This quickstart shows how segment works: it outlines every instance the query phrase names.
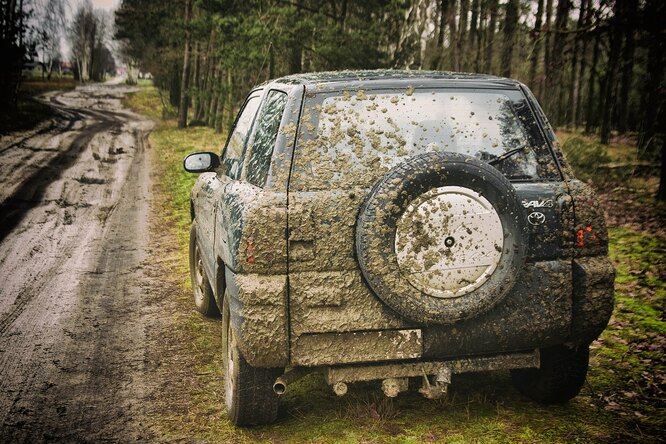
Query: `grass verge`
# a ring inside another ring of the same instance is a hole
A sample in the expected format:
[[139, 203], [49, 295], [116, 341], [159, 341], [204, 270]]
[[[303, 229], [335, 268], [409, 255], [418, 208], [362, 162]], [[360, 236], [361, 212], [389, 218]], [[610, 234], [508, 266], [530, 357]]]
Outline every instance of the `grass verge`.
[[[655, 442], [660, 440], [664, 425], [664, 289], [666, 236], [643, 232], [634, 225], [611, 228], [611, 256], [617, 268], [617, 307], [609, 327], [592, 347], [590, 374], [581, 395], [566, 405], [545, 407], [524, 399], [510, 386], [508, 374], [499, 372], [464, 375], [454, 379], [447, 400], [428, 401], [412, 391], [395, 399], [385, 399], [375, 383], [354, 384], [345, 398], [334, 396], [320, 377], [313, 375], [293, 384], [285, 396], [279, 421], [271, 426], [238, 430], [225, 417], [224, 406], [223, 371], [221, 367], [219, 322], [204, 319], [195, 312], [191, 301], [187, 257], [189, 218], [188, 191], [196, 178], [182, 171], [181, 161], [186, 153], [197, 150], [219, 151], [225, 139], [206, 128], [176, 129], [174, 121], [161, 121], [151, 136], [156, 197], [153, 218], [154, 254], [163, 297], [170, 298], [169, 315], [174, 329], [161, 333], [163, 363], [158, 378], [161, 387], [154, 430], [162, 439], [204, 442], [299, 442], [408, 443], [433, 442], [463, 443], [472, 442]], [[159, 97], [149, 89], [143, 89], [127, 102], [151, 110], [160, 109]]]
[[61, 79], [44, 80], [42, 79], [27, 79], [22, 82], [15, 109], [10, 112], [0, 114], [0, 134], [16, 131], [23, 131], [36, 127], [39, 123], [52, 117], [53, 113], [52, 109], [48, 106], [34, 99], [35, 96], [48, 91], [59, 90], [69, 90], [75, 88], [78, 83], [72, 79], [65, 78]]

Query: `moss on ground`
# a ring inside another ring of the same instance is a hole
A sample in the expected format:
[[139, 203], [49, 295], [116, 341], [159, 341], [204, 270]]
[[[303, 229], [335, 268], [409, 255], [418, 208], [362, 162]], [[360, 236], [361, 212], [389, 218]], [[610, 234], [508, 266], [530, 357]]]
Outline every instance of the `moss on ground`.
[[[290, 386], [286, 394], [278, 423], [269, 426], [246, 429], [235, 428], [225, 417], [223, 379], [220, 351], [220, 323], [204, 319], [195, 312], [191, 301], [187, 257], [189, 221], [189, 190], [196, 177], [182, 171], [182, 157], [195, 150], [220, 151], [224, 137], [202, 127], [177, 130], [174, 120], [161, 121], [151, 136], [156, 197], [154, 205], [159, 230], [168, 234], [157, 239], [156, 252], [163, 264], [163, 278], [174, 300], [173, 329], [164, 342], [164, 353], [170, 366], [163, 374], [165, 390], [160, 395], [163, 406], [152, 427], [163, 439], [201, 442], [366, 443], [411, 443], [434, 442], [454, 443], [573, 442], [656, 442], [663, 438], [665, 412], [663, 388], [666, 376], [664, 364], [664, 293], [666, 236], [620, 225], [611, 229], [611, 257], [617, 269], [616, 309], [609, 327], [592, 346], [590, 371], [583, 392], [565, 406], [542, 406], [525, 399], [511, 387], [508, 374], [500, 372], [462, 375], [454, 379], [448, 399], [436, 401], [426, 400], [413, 391], [392, 400], [384, 398], [376, 383], [353, 384], [346, 398], [335, 397], [319, 375], [311, 375]], [[142, 103], [139, 109], [160, 110], [159, 97], [153, 89], [142, 89], [127, 104]]]

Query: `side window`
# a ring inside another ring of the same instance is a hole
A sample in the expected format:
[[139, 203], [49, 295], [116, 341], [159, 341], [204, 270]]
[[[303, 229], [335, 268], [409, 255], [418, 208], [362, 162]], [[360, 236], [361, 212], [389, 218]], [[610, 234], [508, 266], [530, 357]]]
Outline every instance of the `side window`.
[[241, 172], [245, 145], [260, 103], [260, 96], [256, 95], [249, 98], [246, 102], [237, 120], [232, 133], [229, 138], [222, 159], [222, 168], [221, 172], [233, 179], [239, 179]]
[[269, 94], [258, 116], [257, 125], [251, 145], [251, 150], [247, 172], [247, 181], [260, 188], [264, 186], [269, 171], [271, 158], [281, 120], [287, 100], [287, 94], [283, 92], [272, 90]]

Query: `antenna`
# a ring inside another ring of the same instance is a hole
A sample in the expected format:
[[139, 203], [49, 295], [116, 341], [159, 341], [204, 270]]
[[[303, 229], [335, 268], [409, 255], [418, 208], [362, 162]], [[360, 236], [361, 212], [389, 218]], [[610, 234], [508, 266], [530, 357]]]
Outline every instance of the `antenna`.
[[273, 44], [270, 40], [268, 48], [266, 52], [263, 60], [261, 65], [255, 78], [255, 83], [252, 88], [253, 89], [257, 86], [259, 79], [259, 77], [262, 71], [266, 61], [270, 53]]

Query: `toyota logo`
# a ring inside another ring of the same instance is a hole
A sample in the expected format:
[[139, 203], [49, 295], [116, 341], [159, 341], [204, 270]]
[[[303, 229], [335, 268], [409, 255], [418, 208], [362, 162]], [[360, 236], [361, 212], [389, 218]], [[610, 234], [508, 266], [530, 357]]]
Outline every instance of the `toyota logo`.
[[540, 212], [532, 212], [528, 217], [528, 222], [533, 225], [540, 225], [544, 223], [546, 218], [544, 214]]

